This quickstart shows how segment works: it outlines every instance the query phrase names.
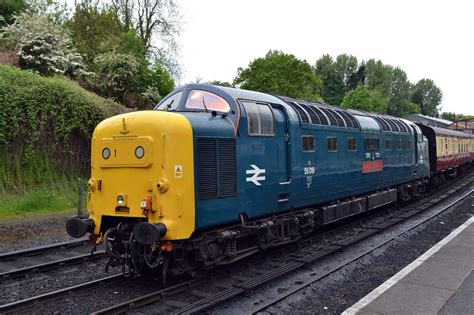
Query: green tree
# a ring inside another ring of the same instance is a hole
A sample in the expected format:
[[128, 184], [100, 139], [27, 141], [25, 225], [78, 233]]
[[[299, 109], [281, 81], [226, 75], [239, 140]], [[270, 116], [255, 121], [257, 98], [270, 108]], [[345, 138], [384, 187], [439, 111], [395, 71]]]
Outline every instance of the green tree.
[[344, 98], [342, 103], [342, 107], [347, 108], [358, 109], [371, 112], [376, 112], [385, 114], [387, 111], [387, 100], [379, 91], [375, 90], [369, 90], [362, 86], [358, 86], [357, 88], [348, 92]]
[[366, 62], [362, 61], [357, 70], [357, 71], [350, 75], [348, 79], [346, 84], [347, 90], [352, 90], [356, 88], [360, 85], [364, 85], [366, 78], [366, 70], [365, 63]]
[[419, 113], [420, 111], [419, 106], [411, 102], [411, 96], [412, 84], [408, 81], [406, 73], [398, 67], [397, 67], [392, 70], [392, 75], [391, 94], [388, 106], [388, 114], [400, 117], [404, 116], [411, 113]]
[[336, 60], [335, 65], [337, 74], [341, 77], [346, 87], [348, 83], [350, 78], [358, 69], [358, 62], [356, 57], [351, 55], [343, 54], [341, 54], [336, 57]]
[[224, 81], [214, 80], [209, 82], [208, 83], [208, 84], [220, 86], [227, 87], [233, 87], [233, 86], [230, 82]]
[[153, 67], [150, 72], [149, 79], [149, 84], [146, 90], [142, 93], [142, 97], [150, 102], [149, 106], [151, 106], [157, 103], [165, 96], [171, 92], [175, 87], [175, 83], [170, 73], [166, 70], [164, 66], [157, 62]]
[[[14, 17], [19, 14], [27, 8], [27, 4], [25, 0], [0, 0], [0, 28], [5, 25], [8, 24], [12, 24], [14, 21]], [[3, 16], [3, 21], [2, 19]]]
[[413, 89], [412, 102], [420, 106], [422, 114], [432, 116], [434, 117], [438, 115], [438, 108], [442, 100], [443, 95], [441, 89], [435, 85], [434, 81], [430, 79], [422, 79], [417, 82]]
[[242, 88], [286, 96], [311, 100], [319, 100], [322, 87], [322, 81], [314, 72], [312, 68], [306, 61], [300, 60], [293, 55], [284, 53], [280, 51], [269, 51], [265, 57], [254, 59], [246, 69], [238, 68], [238, 74], [234, 80], [233, 84]]
[[[37, 16], [41, 17], [46, 18], [52, 23], [60, 25], [64, 24], [69, 18], [70, 10], [65, 0], [61, 4], [61, 1], [55, 0], [27, 0], [27, 8], [26, 12], [32, 16]], [[84, 0], [85, 4], [91, 0]]]
[[454, 122], [455, 121], [460, 119], [462, 115], [457, 115], [453, 112], [442, 112], [441, 114], [441, 118], [444, 119], [449, 120]]
[[323, 82], [323, 88], [321, 94], [322, 98], [328, 103], [336, 105], [340, 105], [344, 96], [348, 89], [347, 87], [347, 83], [352, 74], [357, 70], [357, 59], [353, 56], [344, 54], [338, 55], [334, 62], [331, 56], [326, 54], [317, 60], [315, 68], [316, 74], [322, 78]]
[[112, 7], [121, 21], [125, 31], [133, 30], [144, 46], [148, 56], [159, 60], [173, 76], [179, 77], [181, 72], [180, 66], [175, 56], [178, 54], [178, 49], [177, 38], [181, 32], [182, 16], [176, 0], [111, 0]]
[[345, 93], [345, 89], [344, 82], [342, 77], [338, 75], [335, 64], [331, 56], [326, 54], [319, 58], [316, 62], [315, 71], [318, 76], [320, 76], [323, 82], [323, 86], [321, 92], [321, 96], [325, 102], [335, 105], [339, 105], [343, 98]]
[[391, 95], [392, 75], [392, 67], [384, 64], [379, 60], [375, 62], [375, 59], [371, 59], [366, 62], [365, 67], [366, 78], [365, 82], [365, 86], [370, 90], [378, 90], [382, 95], [388, 99]]
[[[113, 10], [103, 9], [88, 2], [83, 2], [76, 5], [74, 13], [70, 20], [66, 24], [67, 28], [71, 31], [72, 39], [79, 52], [83, 57], [87, 64], [92, 65], [95, 58], [100, 54], [110, 52], [117, 48], [123, 41], [129, 39], [127, 35], [123, 35], [121, 24]], [[129, 53], [122, 49], [120, 53]]]

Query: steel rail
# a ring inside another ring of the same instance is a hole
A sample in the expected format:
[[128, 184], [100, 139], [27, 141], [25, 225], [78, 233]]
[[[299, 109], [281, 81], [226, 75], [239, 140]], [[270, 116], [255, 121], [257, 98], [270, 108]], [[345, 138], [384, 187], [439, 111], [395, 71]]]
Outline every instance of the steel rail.
[[76, 263], [83, 261], [97, 259], [101, 257], [105, 252], [104, 250], [99, 250], [92, 253], [86, 253], [78, 255], [63, 258], [47, 262], [19, 268], [10, 270], [4, 272], [0, 272], [0, 283], [2, 279], [8, 279], [15, 278], [31, 273], [38, 273], [62, 267], [65, 265]]
[[71, 240], [58, 243], [50, 244], [31, 248], [27, 248], [10, 252], [6, 252], [0, 253], [0, 262], [3, 262], [27, 256], [33, 256], [41, 254], [47, 251], [50, 251], [58, 249], [67, 248], [71, 248], [84, 245], [90, 240], [86, 238], [82, 238], [77, 240]]
[[0, 305], [0, 314], [5, 314], [16, 313], [23, 310], [30, 307], [36, 307], [36, 303], [44, 303], [67, 295], [72, 292], [76, 292], [85, 289], [94, 288], [98, 285], [118, 280], [125, 277], [121, 274], [115, 274], [110, 276], [80, 284], [50, 292], [18, 301], [3, 305]]

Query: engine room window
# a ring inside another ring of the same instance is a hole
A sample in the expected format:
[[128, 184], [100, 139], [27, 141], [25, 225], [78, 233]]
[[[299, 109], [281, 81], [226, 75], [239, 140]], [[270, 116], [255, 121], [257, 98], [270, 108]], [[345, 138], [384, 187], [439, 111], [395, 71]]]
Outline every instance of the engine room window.
[[401, 139], [397, 139], [397, 150], [402, 150], [402, 140]]
[[390, 139], [386, 139], [385, 148], [387, 151], [392, 150], [392, 140]]
[[364, 147], [366, 151], [378, 151], [379, 149], [379, 139], [365, 139], [364, 142]]
[[338, 150], [337, 145], [337, 138], [335, 137], [328, 137], [327, 140], [327, 151], [332, 152], [336, 152]]
[[313, 136], [302, 136], [302, 142], [303, 152], [315, 152], [315, 137]]
[[165, 100], [157, 107], [154, 109], [161, 110], [175, 110], [178, 106], [183, 93], [184, 92], [180, 91], [172, 95]]
[[275, 134], [274, 119], [273, 113], [269, 105], [246, 101], [241, 102], [247, 114], [248, 126], [248, 131], [249, 135], [264, 136], [272, 136]]
[[357, 143], [356, 138], [348, 138], [347, 141], [348, 151], [356, 151], [357, 149]]
[[228, 103], [224, 99], [217, 95], [213, 93], [207, 91], [199, 90], [192, 90], [189, 94], [186, 103], [185, 108], [193, 110], [216, 111], [226, 113], [230, 111], [230, 107]]

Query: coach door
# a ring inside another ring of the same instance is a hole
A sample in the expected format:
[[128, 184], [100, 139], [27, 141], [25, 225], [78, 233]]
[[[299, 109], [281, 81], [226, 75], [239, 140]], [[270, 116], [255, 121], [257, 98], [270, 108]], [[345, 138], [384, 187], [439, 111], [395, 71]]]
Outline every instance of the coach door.
[[289, 160], [289, 136], [286, 115], [282, 108], [272, 107], [275, 117], [276, 126], [275, 135], [275, 144], [277, 149], [278, 171], [278, 177], [280, 183], [287, 183], [290, 181]]

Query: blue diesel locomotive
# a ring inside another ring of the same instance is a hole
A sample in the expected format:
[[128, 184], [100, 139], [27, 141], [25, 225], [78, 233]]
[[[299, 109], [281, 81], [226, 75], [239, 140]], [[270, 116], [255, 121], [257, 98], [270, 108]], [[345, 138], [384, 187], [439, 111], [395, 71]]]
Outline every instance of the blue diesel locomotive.
[[68, 221], [67, 230], [71, 236], [79, 237], [89, 232], [99, 241], [105, 241], [113, 265], [126, 264], [137, 273], [144, 266], [160, 269], [165, 277], [168, 270], [178, 273], [230, 263], [263, 249], [295, 241], [323, 225], [400, 200], [406, 200], [426, 190], [429, 174], [428, 141], [417, 125], [403, 119], [335, 107], [328, 105], [238, 89], [198, 84], [191, 84], [179, 88], [163, 99], [153, 111], [129, 113], [109, 118], [95, 129], [92, 147], [92, 171], [88, 201], [89, 218], [73, 218]]

